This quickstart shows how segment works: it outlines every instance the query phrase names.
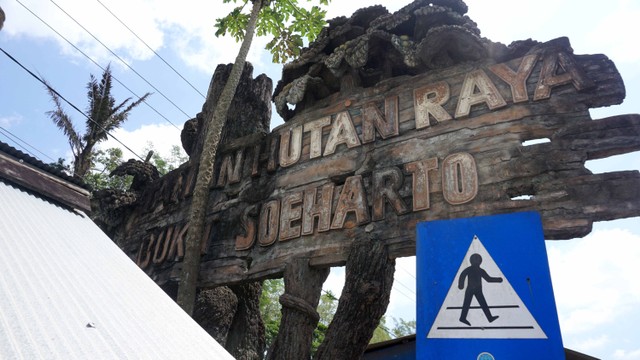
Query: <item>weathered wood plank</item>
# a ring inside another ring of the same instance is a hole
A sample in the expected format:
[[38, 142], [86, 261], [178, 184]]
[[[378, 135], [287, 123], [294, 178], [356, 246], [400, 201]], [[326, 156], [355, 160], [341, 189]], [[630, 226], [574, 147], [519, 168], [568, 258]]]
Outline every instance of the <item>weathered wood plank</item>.
[[3, 153], [0, 153], [0, 176], [28, 189], [52, 199], [72, 208], [76, 208], [85, 212], [90, 212], [91, 208], [88, 191], [70, 183], [59, 179], [40, 169]]
[[[267, 135], [251, 135], [230, 141], [218, 159], [208, 214], [212, 232], [205, 240], [200, 286], [211, 286], [279, 276], [292, 258], [305, 257], [313, 267], [343, 265], [351, 242], [364, 234], [387, 245], [391, 258], [415, 254], [415, 225], [420, 221], [533, 210], [541, 212], [547, 239], [565, 239], [587, 235], [593, 222], [640, 215], [640, 176], [637, 171], [592, 175], [584, 166], [585, 161], [640, 149], [640, 115], [627, 115], [592, 121], [588, 108], [619, 103], [624, 99], [624, 86], [612, 62], [602, 55], [573, 56], [566, 40], [560, 39], [533, 48], [527, 55], [498, 64], [492, 60], [464, 64], [411, 77], [391, 78], [371, 88], [328, 96]], [[157, 184], [145, 207], [138, 209], [118, 241], [133, 256], [149, 245], [149, 235], [174, 224], [184, 223], [190, 199], [189, 186], [193, 175], [187, 166], [177, 175], [182, 188], [164, 189]], [[159, 282], [174, 278], [179, 252], [161, 262], [144, 268]], [[532, 65], [525, 86], [503, 80], [505, 68], [516, 71], [525, 59]], [[565, 72], [548, 73], [549, 62], [562, 60]], [[547, 143], [523, 147], [524, 140], [547, 138]], [[372, 126], [377, 140], [370, 141]]]

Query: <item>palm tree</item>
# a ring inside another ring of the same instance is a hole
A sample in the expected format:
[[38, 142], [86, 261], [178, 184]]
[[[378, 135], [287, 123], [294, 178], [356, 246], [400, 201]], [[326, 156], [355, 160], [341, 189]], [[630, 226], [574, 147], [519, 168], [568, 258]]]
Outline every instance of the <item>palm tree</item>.
[[60, 95], [51, 87], [47, 85], [47, 90], [55, 104], [55, 109], [46, 113], [56, 125], [67, 137], [74, 156], [73, 175], [81, 178], [85, 176], [90, 169], [95, 146], [100, 142], [106, 140], [111, 132], [121, 126], [127, 119], [130, 111], [144, 101], [151, 93], [147, 93], [132, 103], [130, 97], [117, 104], [111, 93], [112, 85], [112, 78], [111, 69], [107, 65], [99, 82], [92, 74], [87, 85], [87, 92], [88, 104], [85, 115], [87, 116], [85, 133], [83, 135], [75, 129], [70, 117], [63, 108]]

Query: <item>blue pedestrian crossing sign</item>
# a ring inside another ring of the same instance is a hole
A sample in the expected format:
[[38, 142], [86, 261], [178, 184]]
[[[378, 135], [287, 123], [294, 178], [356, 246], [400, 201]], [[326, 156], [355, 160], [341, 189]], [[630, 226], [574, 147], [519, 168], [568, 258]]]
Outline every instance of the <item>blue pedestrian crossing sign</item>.
[[510, 214], [418, 223], [416, 248], [417, 276], [417, 359], [497, 359], [543, 359], [552, 360], [565, 358], [554, 299], [540, 216], [535, 211]]

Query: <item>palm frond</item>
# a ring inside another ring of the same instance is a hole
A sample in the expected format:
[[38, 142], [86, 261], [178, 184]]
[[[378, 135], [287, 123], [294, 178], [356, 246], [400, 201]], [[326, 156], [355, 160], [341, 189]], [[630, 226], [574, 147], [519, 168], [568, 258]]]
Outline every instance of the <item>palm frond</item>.
[[87, 142], [96, 143], [107, 139], [110, 132], [120, 127], [127, 118], [130, 111], [145, 100], [151, 94], [147, 93], [136, 101], [130, 103], [131, 98], [126, 99], [117, 105], [114, 98], [111, 94], [112, 84], [112, 76], [110, 67], [108, 65], [99, 82], [92, 76], [91, 81], [87, 84], [88, 94], [90, 101], [88, 112], [90, 113], [93, 121], [87, 121], [87, 132], [84, 137]]
[[108, 125], [108, 130], [110, 131], [114, 129], [119, 128], [124, 121], [126, 121], [131, 110], [139, 105], [146, 100], [152, 93], [146, 93], [137, 100], [130, 103], [131, 98], [126, 99], [121, 103], [113, 108], [113, 112], [111, 116], [111, 120]]
[[[100, 134], [103, 130], [105, 121], [109, 118], [108, 103], [108, 99], [105, 99], [105, 95], [109, 96], [109, 90], [106, 91], [102, 81], [99, 82], [95, 76], [91, 75], [90, 80], [87, 84], [87, 96], [89, 101], [87, 109], [87, 113], [90, 118], [86, 120], [86, 131], [84, 137], [87, 142], [95, 142], [95, 137], [101, 137]], [[106, 74], [108, 77], [108, 67], [103, 74], [103, 80]]]
[[74, 127], [70, 117], [64, 110], [62, 106], [60, 97], [45, 80], [45, 83], [47, 90], [53, 101], [55, 106], [55, 110], [47, 111], [46, 113], [58, 128], [61, 129], [67, 138], [73, 153], [76, 155], [80, 153], [84, 145], [80, 135]]

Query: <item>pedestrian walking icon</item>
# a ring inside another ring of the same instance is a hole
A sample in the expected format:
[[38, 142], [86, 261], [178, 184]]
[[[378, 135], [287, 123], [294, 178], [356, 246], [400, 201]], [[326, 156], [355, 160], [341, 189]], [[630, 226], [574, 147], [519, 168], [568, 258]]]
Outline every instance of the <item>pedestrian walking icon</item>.
[[461, 274], [458, 281], [458, 287], [460, 290], [464, 289], [465, 279], [468, 279], [467, 288], [465, 292], [461, 315], [459, 321], [469, 326], [471, 325], [467, 319], [467, 315], [470, 309], [470, 305], [473, 298], [475, 297], [486, 317], [490, 323], [496, 320], [499, 316], [493, 316], [488, 306], [483, 293], [482, 286], [482, 279], [490, 283], [500, 283], [504, 280], [500, 277], [490, 277], [485, 270], [481, 268], [482, 258], [480, 254], [474, 252], [469, 259], [471, 265], [464, 270]]
[[491, 256], [483, 245], [478, 237], [475, 235], [460, 265], [442, 305], [426, 338], [464, 338], [471, 339], [475, 338], [494, 339], [546, 339], [547, 337]]

